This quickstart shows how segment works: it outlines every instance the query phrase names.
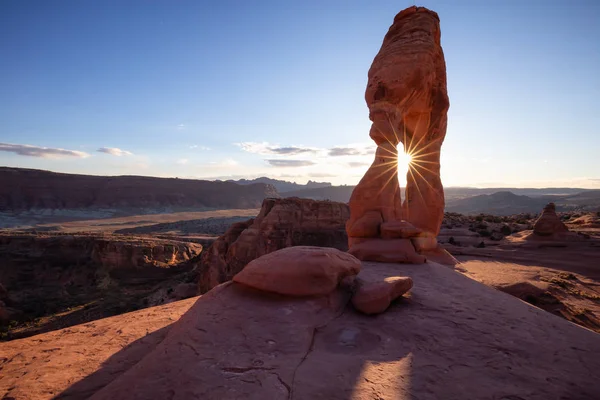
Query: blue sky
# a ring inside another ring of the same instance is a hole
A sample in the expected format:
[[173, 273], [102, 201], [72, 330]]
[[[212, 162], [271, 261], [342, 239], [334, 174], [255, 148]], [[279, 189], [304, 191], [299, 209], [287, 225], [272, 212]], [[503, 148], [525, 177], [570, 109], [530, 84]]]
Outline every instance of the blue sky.
[[[368, 69], [396, 13], [414, 3], [402, 1], [327, 0], [313, 1], [47, 1], [4, 0], [0, 4], [0, 165], [99, 175], [126, 174], [204, 178], [277, 177], [302, 183], [309, 179], [344, 184], [356, 184], [372, 160], [373, 148], [368, 135], [370, 123], [364, 97]], [[442, 43], [446, 57], [450, 103], [448, 131], [442, 150], [442, 180], [446, 186], [475, 186], [536, 187], [563, 186], [600, 188], [600, 43], [600, 1], [454, 0], [416, 3], [437, 11], [441, 19]]]

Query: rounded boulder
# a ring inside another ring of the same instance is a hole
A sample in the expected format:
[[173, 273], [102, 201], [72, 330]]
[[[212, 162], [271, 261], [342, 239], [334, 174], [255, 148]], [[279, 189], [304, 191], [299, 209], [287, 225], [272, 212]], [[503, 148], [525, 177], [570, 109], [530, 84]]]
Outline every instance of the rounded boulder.
[[365, 314], [378, 314], [382, 313], [390, 306], [391, 302], [400, 297], [407, 292], [413, 287], [413, 280], [409, 277], [389, 277], [381, 281], [375, 282], [362, 283], [357, 291], [352, 298], [352, 303], [356, 309]]
[[361, 262], [352, 255], [333, 248], [327, 248], [307, 246], [297, 246], [282, 249], [262, 256], [248, 263], [244, 269], [233, 277], [233, 281], [259, 290], [291, 296], [302, 296], [325, 295], [333, 292], [344, 278], [357, 275], [360, 270]]

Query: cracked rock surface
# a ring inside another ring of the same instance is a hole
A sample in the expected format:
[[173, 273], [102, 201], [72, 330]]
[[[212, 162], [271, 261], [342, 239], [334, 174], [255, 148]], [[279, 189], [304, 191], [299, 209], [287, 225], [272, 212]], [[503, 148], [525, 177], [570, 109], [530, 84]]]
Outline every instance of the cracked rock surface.
[[[349, 296], [339, 289], [330, 296], [295, 298], [261, 292], [233, 283], [223, 284], [200, 298], [179, 321], [157, 334], [149, 325], [166, 325], [161, 313], [173, 313], [179, 302], [142, 311], [156, 316], [132, 313], [94, 322], [98, 328], [72, 327], [73, 333], [59, 331], [1, 345], [0, 395], [17, 399], [48, 399], [62, 393], [58, 398], [83, 399], [338, 399], [418, 398], [423, 399], [575, 399], [600, 398], [599, 372], [600, 336], [594, 333], [470, 279], [451, 269], [431, 262], [419, 265], [364, 262], [359, 277], [362, 281], [373, 282], [400, 275], [411, 277], [415, 286], [407, 296], [392, 303], [385, 313], [375, 316], [364, 316], [347, 304]], [[122, 338], [125, 333], [138, 332], [142, 327], [150, 332], [133, 351]], [[103, 324], [111, 320], [110, 330]], [[121, 323], [122, 334], [115, 329]]]

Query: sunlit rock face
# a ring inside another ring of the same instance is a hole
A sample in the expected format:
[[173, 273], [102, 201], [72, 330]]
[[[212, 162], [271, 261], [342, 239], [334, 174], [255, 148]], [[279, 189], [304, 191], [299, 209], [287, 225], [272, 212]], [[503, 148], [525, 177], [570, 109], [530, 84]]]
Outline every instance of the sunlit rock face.
[[[414, 238], [413, 244], [418, 243], [417, 250], [425, 251], [437, 248], [436, 238], [443, 218], [444, 202], [443, 188], [440, 177], [440, 151], [446, 132], [449, 103], [446, 85], [446, 68], [440, 41], [439, 17], [436, 13], [422, 7], [413, 7], [401, 11], [395, 18], [368, 73], [368, 83], [365, 96], [372, 122], [370, 136], [378, 146], [373, 164], [354, 190], [350, 200], [351, 217], [347, 224], [350, 250], [353, 254], [352, 244], [358, 241], [352, 238], [374, 238], [389, 239], [389, 231], [383, 238], [380, 227], [382, 223], [403, 221], [408, 223], [395, 225], [406, 230], [397, 233], [397, 237]], [[411, 158], [407, 176], [406, 199], [402, 204], [397, 173], [397, 146], [402, 143]], [[397, 263], [407, 259], [406, 254], [398, 254]]]
[[534, 234], [541, 236], [550, 236], [561, 233], [568, 232], [568, 229], [564, 223], [560, 219], [556, 213], [556, 209], [555, 204], [551, 202], [547, 204], [544, 208], [542, 213], [535, 223], [533, 229]]

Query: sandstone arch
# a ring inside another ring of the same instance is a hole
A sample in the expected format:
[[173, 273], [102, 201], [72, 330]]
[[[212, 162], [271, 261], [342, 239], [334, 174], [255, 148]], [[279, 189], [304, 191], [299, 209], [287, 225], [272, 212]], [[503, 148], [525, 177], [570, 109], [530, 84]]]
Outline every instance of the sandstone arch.
[[[439, 232], [444, 210], [444, 196], [440, 173], [440, 151], [446, 132], [449, 103], [446, 85], [446, 71], [444, 57], [440, 42], [439, 18], [436, 13], [422, 7], [410, 7], [396, 16], [368, 73], [368, 82], [365, 95], [371, 121], [370, 137], [378, 145], [373, 163], [352, 194], [350, 201], [351, 216], [347, 224], [350, 252], [360, 258], [364, 256], [364, 247], [376, 246], [389, 249], [386, 260], [412, 262], [419, 260], [405, 242], [375, 244], [380, 241], [399, 240], [409, 240], [419, 253], [437, 248], [436, 236]], [[397, 147], [400, 142], [412, 158], [407, 175], [406, 199], [402, 202], [397, 173]], [[388, 235], [385, 239], [382, 234], [382, 226], [387, 226]], [[396, 228], [397, 238], [393, 235]]]

